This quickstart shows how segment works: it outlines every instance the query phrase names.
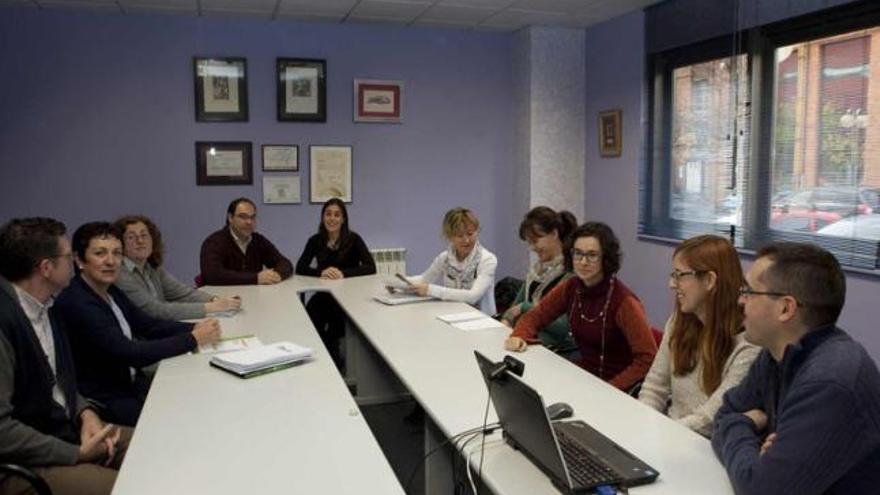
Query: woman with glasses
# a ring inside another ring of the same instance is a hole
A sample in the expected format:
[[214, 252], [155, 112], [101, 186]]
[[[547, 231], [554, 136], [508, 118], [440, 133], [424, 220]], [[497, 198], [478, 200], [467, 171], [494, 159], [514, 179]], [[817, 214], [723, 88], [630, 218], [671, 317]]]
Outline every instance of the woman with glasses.
[[[525, 240], [537, 259], [526, 275], [525, 281], [508, 310], [503, 313], [501, 321], [512, 328], [520, 318], [529, 311], [558, 284], [569, 277], [570, 273], [566, 271], [563, 252], [565, 240], [577, 226], [575, 216], [567, 211], [557, 212], [547, 206], [539, 206], [529, 211], [521, 222], [519, 232], [520, 239]], [[542, 344], [558, 353], [568, 356], [575, 352], [577, 348], [573, 341], [566, 316], [561, 314], [557, 319], [539, 330], [538, 337]]]
[[149, 386], [149, 380], [141, 369], [163, 359], [196, 350], [198, 346], [217, 342], [221, 336], [218, 321], [211, 318], [194, 324], [152, 318], [141, 311], [114, 285], [120, 272], [123, 255], [122, 244], [115, 228], [108, 222], [92, 222], [80, 226], [73, 235], [72, 242], [77, 274], [55, 302], [55, 307], [64, 323], [70, 342], [76, 370], [79, 392], [103, 406], [108, 421], [127, 426], [134, 426], [141, 412]]
[[122, 236], [124, 257], [115, 284], [130, 299], [132, 303], [148, 315], [155, 318], [173, 320], [196, 319], [205, 317], [209, 313], [240, 310], [240, 299], [232, 297], [219, 297], [188, 286], [180, 282], [163, 268], [164, 248], [160, 231], [149, 218], [139, 215], [129, 215], [116, 220], [115, 227]]
[[479, 243], [478, 238], [480, 224], [476, 216], [471, 210], [461, 207], [457, 207], [448, 211], [444, 217], [442, 228], [443, 235], [448, 243], [448, 248], [436, 257], [426, 272], [416, 276], [408, 278], [409, 286], [402, 286], [394, 280], [389, 281], [395, 289], [411, 292], [424, 296], [428, 295], [443, 300], [466, 302], [489, 315], [495, 315], [495, 302], [493, 290], [497, 260], [496, 256]]
[[560, 284], [542, 299], [540, 303], [518, 321], [511, 336], [505, 342], [505, 349], [512, 351], [525, 351], [529, 343], [539, 343], [537, 337], [539, 330], [562, 315], [566, 315], [572, 334], [581, 354], [578, 365], [621, 390], [628, 390], [642, 380], [650, 367], [657, 348], [642, 304], [633, 292], [617, 278], [621, 257], [619, 242], [610, 227], [601, 222], [589, 222], [575, 229], [566, 246], [566, 265], [576, 276]]
[[[347, 210], [344, 202], [337, 198], [331, 198], [324, 203], [321, 214], [321, 220], [317, 233], [310, 238], [296, 264], [295, 274], [318, 277], [333, 280], [375, 274], [376, 266], [371, 254], [363, 239], [356, 233], [350, 230]], [[345, 321], [343, 310], [329, 293], [319, 292], [311, 296], [305, 308], [336, 365], [341, 367], [342, 359], [339, 344], [344, 334]]]
[[640, 391], [639, 400], [704, 436], [711, 436], [713, 419], [722, 402], [723, 394], [742, 380], [760, 349], [744, 340], [742, 308], [738, 304], [739, 290], [744, 280], [738, 256], [735, 249], [727, 240], [717, 236], [703, 235], [686, 240], [677, 247], [673, 255], [673, 270], [670, 274], [669, 287], [676, 296], [673, 313], [667, 322], [658, 353]]

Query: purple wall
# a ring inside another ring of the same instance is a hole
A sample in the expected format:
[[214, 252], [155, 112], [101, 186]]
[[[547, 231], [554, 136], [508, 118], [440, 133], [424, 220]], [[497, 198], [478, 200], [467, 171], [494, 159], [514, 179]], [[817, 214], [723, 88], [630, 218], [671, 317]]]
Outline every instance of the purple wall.
[[[23, 215], [50, 215], [65, 221], [71, 229], [88, 220], [113, 219], [123, 213], [138, 212], [151, 216], [162, 227], [168, 250], [168, 269], [187, 280], [198, 271], [198, 249], [203, 238], [222, 224], [227, 203], [236, 196], [249, 196], [259, 203], [260, 229], [295, 261], [308, 237], [318, 228], [320, 205], [308, 205], [308, 144], [347, 144], [354, 145], [352, 225], [372, 247], [408, 247], [410, 272], [422, 271], [442, 247], [440, 224], [444, 210], [461, 203], [474, 209], [483, 222], [482, 243], [500, 255], [500, 272], [522, 270], [504, 266], [511, 247], [520, 243], [504, 218], [511, 211], [513, 178], [507, 169], [512, 160], [511, 70], [512, 40], [509, 35], [404, 27], [271, 22], [246, 19], [201, 18], [4, 9], [0, 9], [0, 138], [0, 221]], [[192, 62], [194, 55], [247, 56], [250, 120], [246, 123], [195, 123]], [[327, 124], [278, 123], [275, 116], [275, 57], [326, 58], [328, 75], [328, 120]], [[194, 142], [198, 140], [242, 140], [254, 142], [254, 186], [195, 186]], [[303, 205], [262, 205], [260, 144], [299, 143]], [[352, 81], [353, 77], [405, 79], [404, 125], [352, 123]]]
[[[643, 241], [637, 238], [638, 212], [638, 185], [639, 167], [643, 158], [641, 125], [643, 112], [642, 89], [644, 53], [644, 18], [642, 13], [634, 13], [607, 22], [588, 30], [586, 39], [587, 51], [587, 136], [585, 210], [588, 218], [608, 222], [620, 237], [625, 257], [620, 277], [642, 298], [654, 326], [661, 328], [672, 307], [672, 298], [666, 285], [671, 266], [672, 246]], [[839, 324], [867, 347], [874, 359], [880, 361], [880, 336], [875, 329], [880, 317], [880, 279], [848, 273], [848, 298]], [[597, 147], [596, 114], [607, 108], [623, 108], [623, 154], [619, 159], [600, 158]], [[621, 60], [630, 61], [622, 65]]]

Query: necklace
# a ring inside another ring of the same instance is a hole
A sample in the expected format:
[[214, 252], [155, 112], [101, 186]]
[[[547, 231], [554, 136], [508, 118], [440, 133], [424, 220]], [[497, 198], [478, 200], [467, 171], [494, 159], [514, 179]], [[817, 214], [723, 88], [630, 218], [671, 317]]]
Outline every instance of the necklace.
[[[611, 297], [613, 293], [615, 281], [615, 277], [612, 275], [604, 304], [602, 309], [599, 314], [592, 318], [587, 317], [584, 313], [583, 308], [583, 303], [582, 290], [579, 288], [577, 292], [578, 306], [578, 312], [581, 319], [588, 323], [592, 323], [601, 318], [602, 322], [601, 327], [601, 338], [598, 377], [604, 380], [604, 366], [606, 342], [606, 331], [607, 315]], [[569, 315], [569, 319], [572, 320], [572, 315]], [[574, 310], [574, 305], [572, 305], [572, 313]]]
[[583, 306], [583, 293], [581, 288], [578, 288], [577, 293], [577, 312], [582, 320], [588, 323], [593, 323], [600, 319], [605, 317], [609, 306], [611, 297], [613, 293], [615, 279], [613, 276], [610, 281], [604, 304], [599, 313], [593, 317], [586, 316]]

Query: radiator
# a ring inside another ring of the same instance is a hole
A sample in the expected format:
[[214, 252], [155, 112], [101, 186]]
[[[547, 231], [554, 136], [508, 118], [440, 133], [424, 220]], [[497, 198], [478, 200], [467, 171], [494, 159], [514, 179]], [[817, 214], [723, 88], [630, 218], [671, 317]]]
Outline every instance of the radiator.
[[406, 248], [383, 248], [381, 249], [371, 249], [370, 251], [376, 264], [377, 273], [381, 275], [393, 275], [397, 273], [406, 274]]

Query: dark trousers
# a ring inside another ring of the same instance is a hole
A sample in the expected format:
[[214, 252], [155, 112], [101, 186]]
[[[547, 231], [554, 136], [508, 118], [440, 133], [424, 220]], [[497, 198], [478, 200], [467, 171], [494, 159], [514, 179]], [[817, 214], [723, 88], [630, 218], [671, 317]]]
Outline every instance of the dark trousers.
[[337, 366], [341, 366], [342, 362], [340, 343], [345, 331], [345, 318], [344, 311], [330, 294], [322, 292], [318, 292], [311, 297], [306, 305], [306, 310], [312, 322], [316, 328], [324, 344]]

